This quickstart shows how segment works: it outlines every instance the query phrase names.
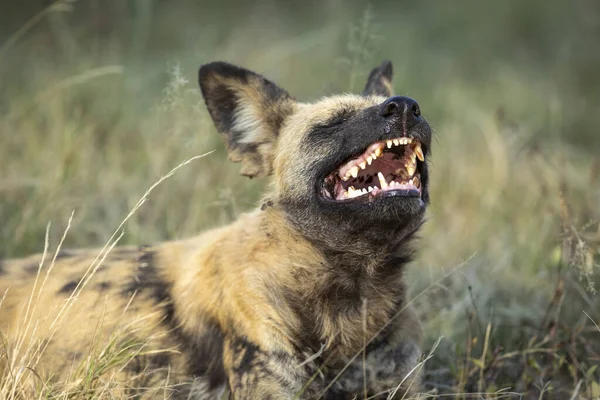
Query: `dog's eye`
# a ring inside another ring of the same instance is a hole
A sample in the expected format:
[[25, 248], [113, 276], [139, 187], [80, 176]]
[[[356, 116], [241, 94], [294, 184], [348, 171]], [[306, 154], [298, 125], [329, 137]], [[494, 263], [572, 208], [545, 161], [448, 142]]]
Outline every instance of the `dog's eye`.
[[338, 119], [329, 120], [321, 124], [318, 124], [316, 127], [321, 129], [332, 128], [340, 125], [346, 121], [347, 119], [338, 118]]
[[340, 125], [347, 121], [351, 117], [353, 113], [348, 110], [341, 110], [334, 115], [326, 121], [317, 125], [316, 128], [324, 129], [328, 128], [332, 128]]

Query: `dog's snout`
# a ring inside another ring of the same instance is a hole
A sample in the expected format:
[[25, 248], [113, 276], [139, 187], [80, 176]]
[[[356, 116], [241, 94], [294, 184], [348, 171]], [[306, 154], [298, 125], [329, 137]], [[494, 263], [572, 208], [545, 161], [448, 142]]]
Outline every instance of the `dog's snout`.
[[414, 99], [403, 96], [393, 96], [381, 104], [380, 114], [384, 117], [403, 117], [408, 122], [414, 121], [420, 118], [421, 112], [418, 103]]

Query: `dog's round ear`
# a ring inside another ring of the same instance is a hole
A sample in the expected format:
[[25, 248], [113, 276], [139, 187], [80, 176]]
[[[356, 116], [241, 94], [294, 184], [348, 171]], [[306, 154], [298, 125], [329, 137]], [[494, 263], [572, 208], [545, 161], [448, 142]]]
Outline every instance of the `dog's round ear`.
[[371, 71], [364, 89], [362, 93], [364, 95], [378, 95], [387, 97], [391, 97], [393, 93], [392, 81], [393, 73], [393, 69], [391, 61], [387, 60], [382, 62], [382, 64]]
[[272, 171], [273, 150], [279, 135], [279, 131], [285, 119], [294, 111], [296, 103], [287, 92], [262, 76], [253, 72], [225, 62], [214, 62], [202, 66], [199, 71], [199, 85], [209, 112], [217, 129], [224, 138], [230, 159], [242, 163], [241, 174], [249, 177], [270, 175]]

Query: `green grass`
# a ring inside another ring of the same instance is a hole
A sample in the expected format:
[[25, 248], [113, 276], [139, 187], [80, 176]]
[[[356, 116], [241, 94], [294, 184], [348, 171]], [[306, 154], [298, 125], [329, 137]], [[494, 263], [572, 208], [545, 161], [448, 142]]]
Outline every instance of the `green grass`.
[[[426, 333], [426, 352], [443, 336], [431, 359], [425, 365], [425, 384], [431, 394], [452, 394], [458, 398], [474, 398], [468, 392], [495, 393], [479, 397], [496, 398], [522, 392], [525, 398], [590, 399], [600, 397], [600, 329], [600, 300], [596, 292], [600, 259], [600, 112], [600, 50], [600, 6], [591, 0], [577, 2], [537, 1], [374, 3], [328, 1], [292, 6], [272, 2], [116, 1], [76, 1], [45, 10], [35, 2], [8, 6], [0, 21], [0, 258], [43, 251], [46, 224], [52, 220], [51, 249], [56, 246], [73, 210], [76, 214], [63, 247], [102, 246], [152, 184], [185, 159], [216, 149], [214, 153], [183, 167], [157, 187], [126, 224], [120, 243], [140, 244], [193, 235], [205, 229], [228, 222], [255, 204], [266, 182], [239, 177], [239, 166], [227, 162], [223, 145], [206, 112], [195, 80], [199, 64], [215, 60], [227, 60], [265, 74], [303, 101], [334, 93], [361, 89], [369, 69], [388, 58], [394, 62], [396, 91], [416, 98], [436, 131], [432, 173], [432, 203], [422, 236], [420, 256], [407, 274]], [[128, 356], [107, 345], [109, 360], [93, 362], [80, 376], [87, 391], [98, 383], [96, 372]]]

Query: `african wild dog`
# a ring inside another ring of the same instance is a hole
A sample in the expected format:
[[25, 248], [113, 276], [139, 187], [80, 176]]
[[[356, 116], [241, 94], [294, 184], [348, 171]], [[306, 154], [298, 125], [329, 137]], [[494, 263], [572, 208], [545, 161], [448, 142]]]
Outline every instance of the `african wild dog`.
[[[363, 94], [327, 97], [312, 104], [297, 102], [288, 93], [258, 74], [220, 61], [200, 67], [199, 84], [211, 117], [226, 143], [230, 159], [241, 164], [241, 174], [251, 177], [272, 175], [271, 184], [260, 206], [231, 224], [190, 239], [168, 242], [145, 248], [119, 247], [110, 253], [74, 303], [66, 319], [57, 329], [40, 322], [36, 327], [36, 338], [48, 347], [34, 368], [41, 377], [62, 380], [93, 351], [93, 343], [105, 343], [117, 328], [146, 344], [118, 376], [144, 376], [144, 382], [127, 381], [127, 395], [152, 386], [141, 395], [191, 399], [215, 399], [228, 390], [234, 399], [339, 398], [382, 394], [407, 380], [397, 393], [414, 393], [418, 385], [409, 374], [420, 358], [421, 326], [412, 308], [407, 306], [403, 270], [413, 254], [412, 240], [422, 223], [429, 199], [427, 158], [430, 151], [431, 131], [414, 99], [391, 95], [392, 63], [386, 62], [371, 72]], [[0, 309], [0, 326], [9, 338], [16, 336], [41, 256], [4, 262], [0, 284], [1, 293], [7, 292]], [[42, 321], [57, 313], [99, 251], [63, 251], [58, 258], [33, 315]]]

